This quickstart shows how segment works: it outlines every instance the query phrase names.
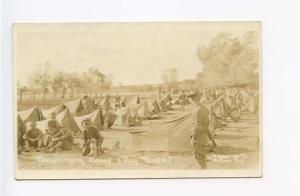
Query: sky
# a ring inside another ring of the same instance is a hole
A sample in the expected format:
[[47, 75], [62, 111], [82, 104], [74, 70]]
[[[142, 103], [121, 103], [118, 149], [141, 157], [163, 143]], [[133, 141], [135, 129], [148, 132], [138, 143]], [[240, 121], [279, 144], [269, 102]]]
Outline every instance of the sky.
[[17, 77], [17, 81], [22, 84], [26, 84], [31, 78], [34, 72], [43, 70], [47, 61], [49, 64], [49, 72], [52, 73], [59, 71], [72, 72], [76, 72], [80, 73], [85, 71], [90, 67], [96, 67], [105, 74], [111, 76], [115, 85], [122, 83], [123, 85], [136, 84], [153, 84], [162, 82], [161, 75], [164, 69], [176, 68], [178, 72], [178, 80], [193, 79], [197, 73], [201, 72], [203, 66], [197, 56], [196, 53], [198, 45], [207, 45], [214, 36], [220, 32], [230, 32], [236, 35], [241, 35], [244, 31], [256, 29], [258, 25], [254, 22], [242, 23], [238, 22], [234, 23], [220, 23], [216, 22], [208, 23], [192, 22], [186, 23], [178, 22], [176, 23], [104, 23], [50, 24], [16, 24], [13, 28], [14, 37], [13, 41], [14, 61]]

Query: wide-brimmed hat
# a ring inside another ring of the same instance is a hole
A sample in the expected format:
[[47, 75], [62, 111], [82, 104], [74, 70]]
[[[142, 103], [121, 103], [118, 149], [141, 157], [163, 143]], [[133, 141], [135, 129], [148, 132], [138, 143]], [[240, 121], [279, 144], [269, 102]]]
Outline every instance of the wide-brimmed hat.
[[198, 97], [200, 97], [204, 94], [199, 92], [200, 91], [196, 91], [194, 92], [187, 97], [192, 98], [190, 99], [194, 100]]
[[56, 113], [55, 112], [51, 112], [50, 117], [51, 118], [56, 118]]

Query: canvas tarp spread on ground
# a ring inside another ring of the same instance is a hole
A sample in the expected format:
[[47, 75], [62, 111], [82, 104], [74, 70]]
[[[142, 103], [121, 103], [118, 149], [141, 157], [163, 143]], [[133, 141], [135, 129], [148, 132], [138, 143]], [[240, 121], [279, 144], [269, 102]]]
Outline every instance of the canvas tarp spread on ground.
[[42, 110], [43, 115], [47, 118], [48, 118], [52, 115], [50, 114], [53, 113], [58, 114], [64, 111], [66, 107], [64, 104], [59, 104], [61, 105], [58, 105], [52, 108], [44, 110]]
[[189, 114], [174, 120], [167, 122], [160, 123], [160, 124], [149, 127], [149, 131], [134, 132], [130, 132], [130, 141], [129, 150], [136, 151], [157, 151], [180, 152], [185, 152], [193, 150], [191, 146], [190, 138], [192, 131], [192, 121], [191, 114]]
[[95, 126], [101, 130], [103, 129], [104, 121], [102, 114], [101, 116], [101, 112], [98, 108], [97, 110], [89, 114], [83, 115], [85, 116], [74, 117], [75, 120], [80, 129], [82, 130], [84, 129], [82, 125], [82, 121], [87, 118], [90, 118], [94, 126]]
[[64, 103], [65, 107], [66, 105], [68, 109], [69, 107], [69, 110], [72, 114], [79, 113], [84, 109], [81, 99], [77, 99], [66, 103]]
[[33, 121], [40, 121], [46, 119], [41, 110], [40, 107], [36, 106], [33, 107], [33, 108], [23, 111], [22, 111], [18, 113], [21, 118], [24, 122]]
[[[63, 112], [59, 113], [56, 117], [56, 121], [57, 120], [59, 124], [64, 124], [68, 130], [73, 131], [71, 132], [76, 132], [80, 131], [79, 127], [74, 119], [74, 118], [71, 113], [69, 109], [67, 107]], [[47, 126], [48, 120], [47, 118], [46, 120], [40, 121], [37, 122], [37, 127], [42, 130], [43, 133], [46, 133]]]

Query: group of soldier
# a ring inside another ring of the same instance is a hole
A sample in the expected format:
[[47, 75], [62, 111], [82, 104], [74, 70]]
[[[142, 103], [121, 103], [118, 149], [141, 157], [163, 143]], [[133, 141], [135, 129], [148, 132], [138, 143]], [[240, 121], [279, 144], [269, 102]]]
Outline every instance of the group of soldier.
[[[44, 133], [38, 128], [36, 122], [34, 121], [29, 122], [29, 127], [22, 136], [24, 146], [19, 146], [19, 154], [23, 151], [28, 152], [31, 150], [35, 150], [38, 152], [42, 150], [48, 153], [54, 153], [59, 149], [64, 151], [68, 151], [72, 149], [73, 144], [73, 134], [71, 130], [63, 123], [59, 124], [59, 123], [56, 119], [56, 114], [51, 112], [51, 116], [47, 123], [46, 132]], [[82, 123], [84, 128], [82, 136], [83, 140], [82, 152], [82, 156], [85, 156], [89, 154], [90, 150], [91, 141], [95, 140], [96, 142], [98, 153], [104, 153], [102, 148], [103, 138], [100, 133], [100, 131], [97, 127], [93, 125], [90, 118], [85, 118]]]
[[[247, 108], [252, 112], [258, 114], [258, 95], [257, 91], [250, 88], [231, 88], [229, 89], [213, 89], [215, 90], [200, 89], [187, 96], [183, 90], [179, 96], [180, 110], [184, 112], [186, 103], [192, 103], [193, 107], [192, 111], [193, 121], [193, 133], [191, 136], [192, 145], [195, 158], [199, 164], [203, 169], [207, 168], [207, 163], [206, 158], [207, 148], [211, 143], [214, 148], [218, 145], [215, 141], [215, 129], [222, 125], [222, 123], [226, 122], [230, 119], [235, 122], [239, 121], [242, 112]], [[29, 151], [30, 148], [35, 148], [38, 152], [42, 149], [49, 153], [54, 153], [57, 149], [66, 150], [71, 150], [73, 142], [72, 130], [70, 130], [63, 124], [59, 124], [56, 118], [56, 114], [52, 112], [50, 120], [47, 123], [47, 127], [45, 135], [36, 125], [36, 122], [30, 122], [30, 126], [22, 137], [25, 144], [25, 151]], [[87, 156], [90, 152], [91, 141], [95, 141], [98, 153], [104, 153], [102, 146], [103, 139], [98, 128], [93, 125], [91, 119], [87, 118], [82, 121], [84, 130], [82, 135], [83, 141], [82, 152], [82, 156]], [[102, 108], [104, 114], [109, 112], [112, 108], [110, 102], [110, 98], [108, 95], [104, 100]], [[124, 104], [121, 97], [117, 95], [115, 98], [115, 109], [117, 110], [121, 108]], [[166, 103], [172, 104], [172, 98], [169, 94], [164, 101]]]

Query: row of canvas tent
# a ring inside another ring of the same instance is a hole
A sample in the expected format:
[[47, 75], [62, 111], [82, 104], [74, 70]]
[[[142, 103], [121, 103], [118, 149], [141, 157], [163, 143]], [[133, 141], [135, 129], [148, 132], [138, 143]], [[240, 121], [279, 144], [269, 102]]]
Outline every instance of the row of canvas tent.
[[[77, 132], [83, 129], [82, 125], [82, 121], [87, 118], [91, 119], [93, 124], [99, 128], [99, 129], [103, 129], [104, 120], [100, 110], [98, 109], [93, 112], [89, 114], [74, 117], [74, 114], [78, 113], [83, 107], [82, 102], [78, 99], [64, 104], [61, 104], [50, 109], [44, 110], [42, 111], [39, 106], [35, 106], [27, 110], [18, 112], [18, 124], [20, 124], [19, 121], [25, 124], [31, 121], [36, 121], [39, 128], [44, 132], [46, 131], [47, 123], [50, 117], [51, 113], [56, 113], [56, 118], [59, 124], [63, 124], [67, 127], [74, 132]], [[111, 125], [115, 122], [111, 120], [109, 122], [109, 126], [113, 126]], [[111, 116], [115, 116], [115, 120], [117, 115], [109, 115]]]
[[[130, 143], [127, 148], [134, 151], [163, 151], [176, 152], [191, 151], [190, 139], [191, 121], [191, 114], [172, 121], [162, 123], [150, 127], [143, 131], [137, 132], [129, 132]], [[100, 110], [97, 110], [89, 114], [82, 116], [74, 117], [69, 107], [61, 108], [61, 106], [57, 106], [49, 110], [42, 112], [38, 106], [36, 106], [26, 111], [19, 112], [18, 117], [18, 124], [23, 125], [28, 121], [37, 120], [37, 125], [44, 133], [46, 130], [47, 122], [47, 118], [51, 112], [57, 113], [56, 119], [60, 122], [64, 124], [74, 131], [78, 131], [82, 129], [82, 122], [86, 117], [91, 118], [95, 126], [101, 128], [103, 124], [103, 118], [101, 117]], [[150, 109], [151, 105], [153, 108], [153, 101], [146, 101], [138, 104], [132, 104], [118, 111], [117, 114], [116, 124], [122, 124], [127, 115], [134, 113], [138, 114], [141, 118], [148, 119], [153, 115], [154, 108]], [[80, 107], [80, 101], [76, 100], [69, 104], [63, 104], [71, 106], [73, 113]]]

